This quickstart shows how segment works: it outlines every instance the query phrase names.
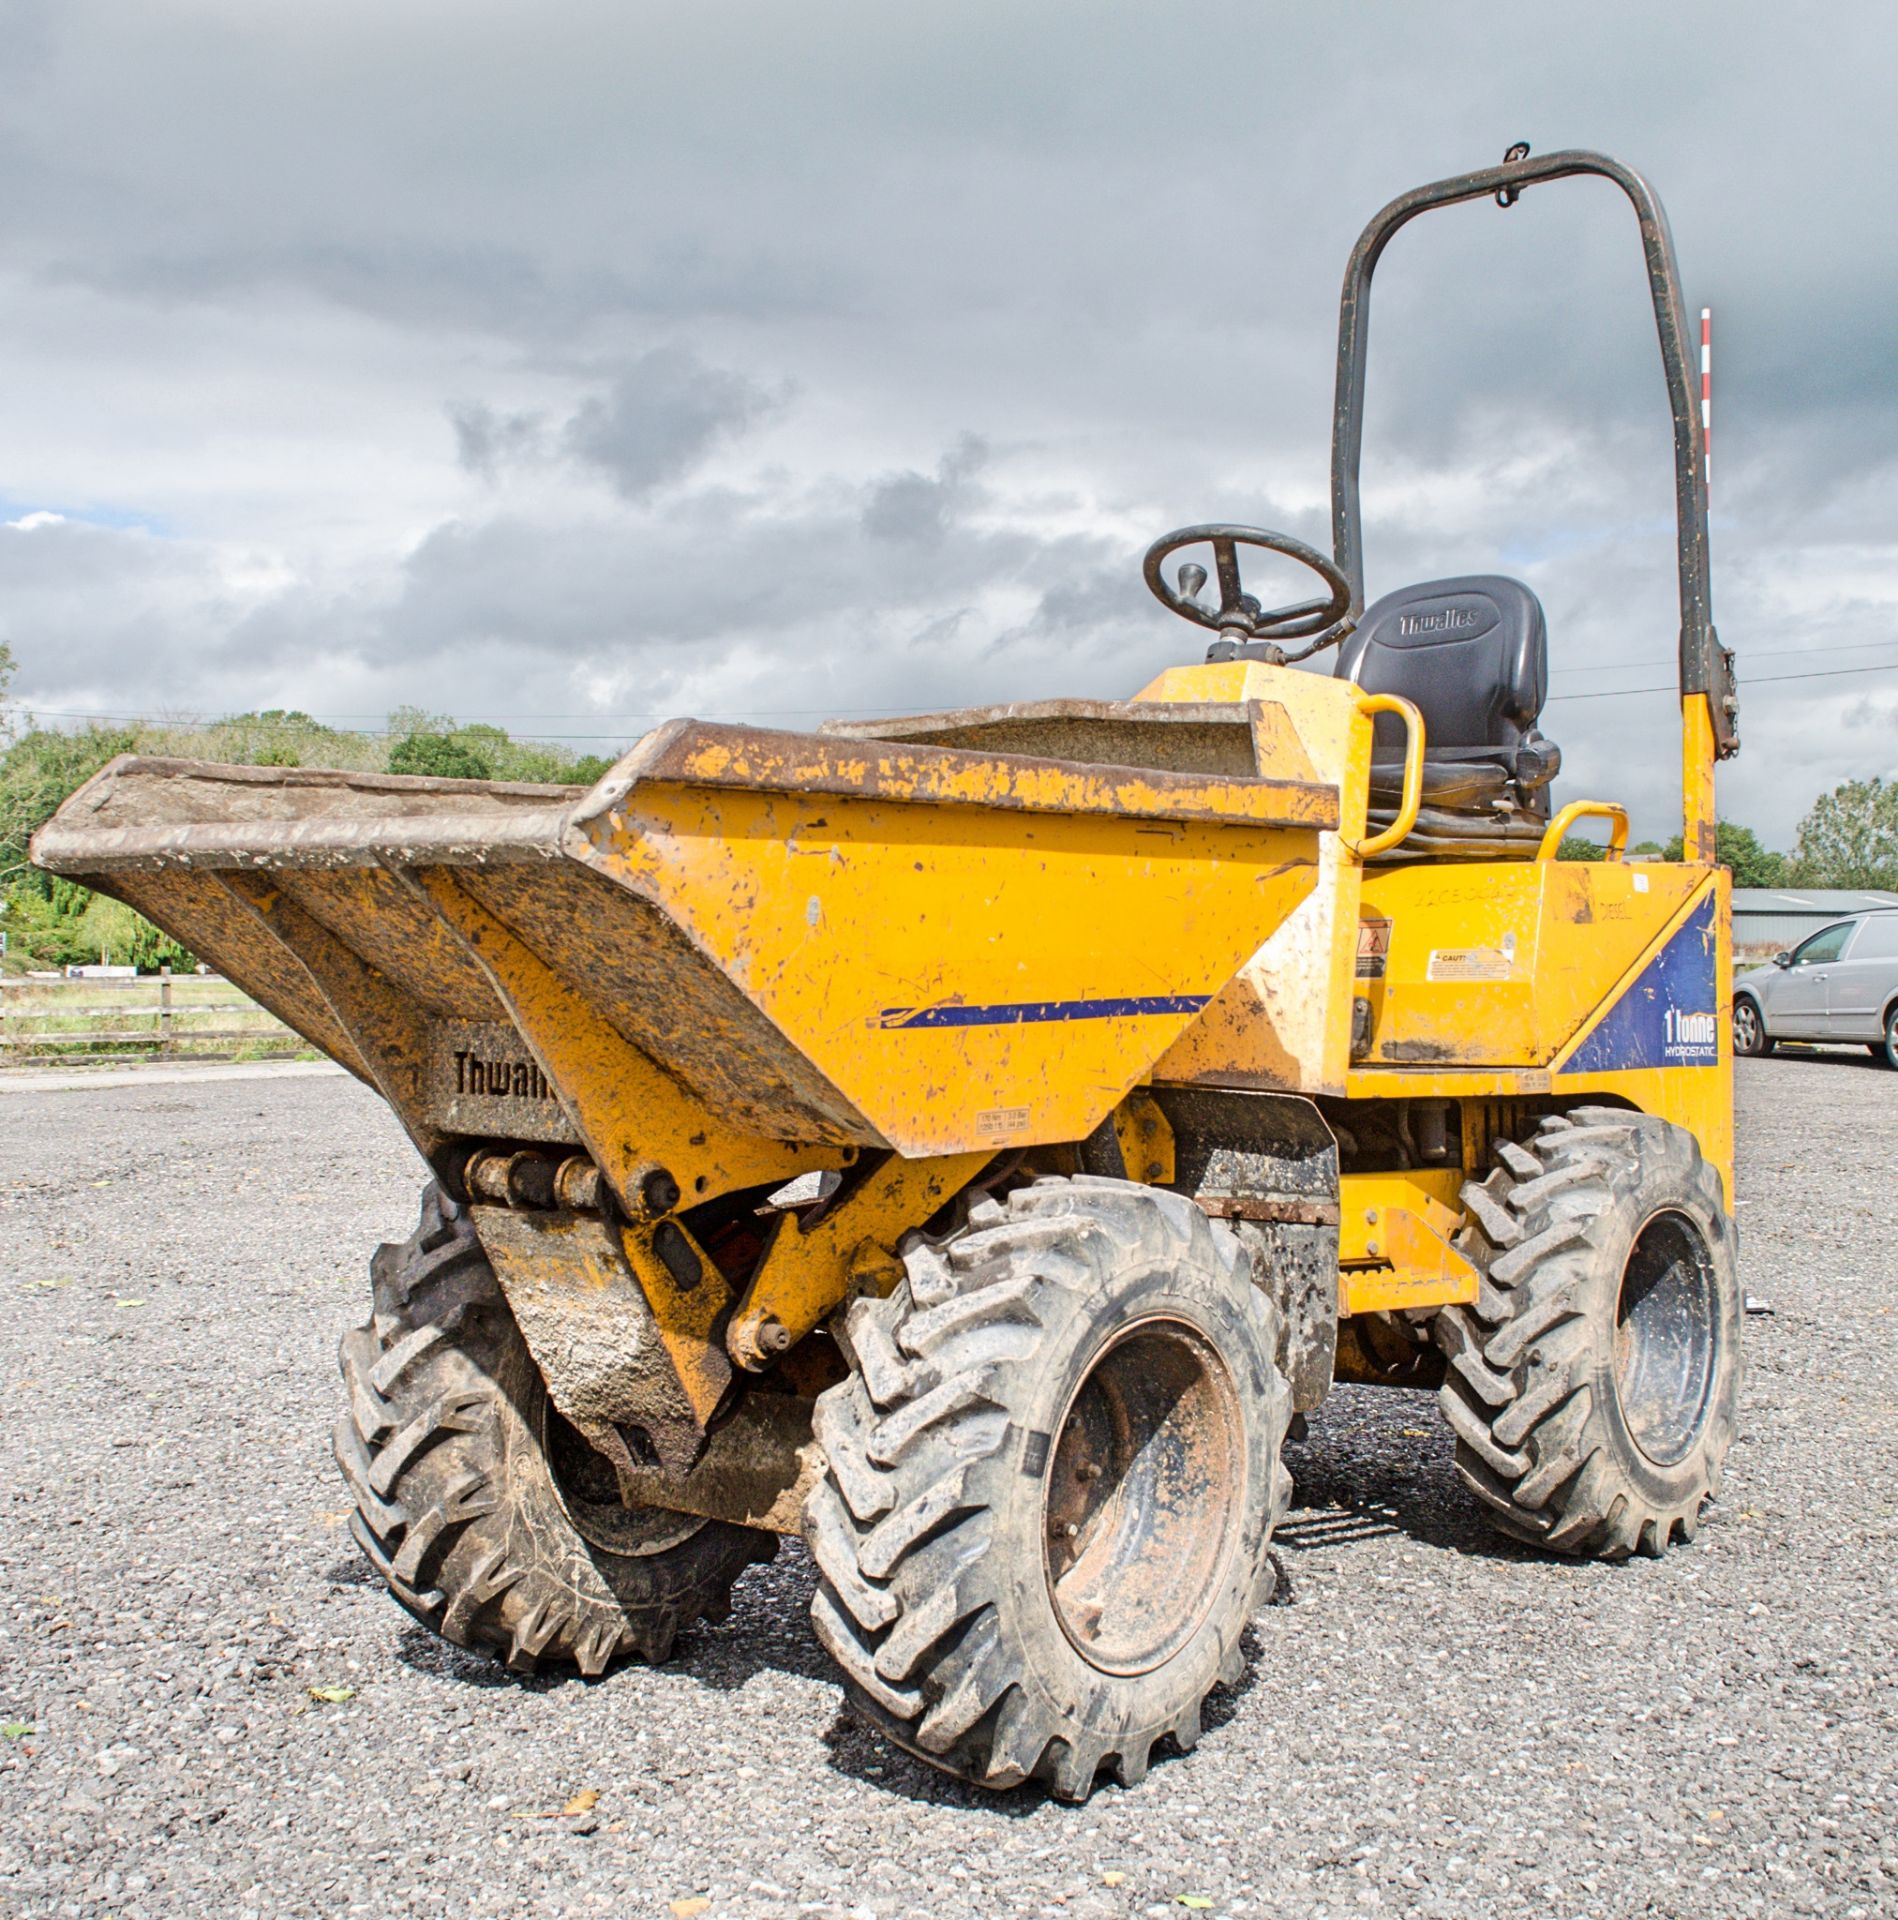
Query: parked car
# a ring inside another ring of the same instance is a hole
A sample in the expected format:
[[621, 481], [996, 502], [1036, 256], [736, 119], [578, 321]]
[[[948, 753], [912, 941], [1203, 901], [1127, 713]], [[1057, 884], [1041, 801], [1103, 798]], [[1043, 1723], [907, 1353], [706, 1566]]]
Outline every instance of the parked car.
[[1770, 964], [1746, 972], [1736, 979], [1733, 1006], [1734, 1049], [1737, 1054], [1764, 1055], [1780, 1041], [1861, 1042], [1893, 1068], [1898, 1068], [1898, 909], [1876, 909], [1843, 919], [1812, 934], [1791, 951], [1777, 954]]

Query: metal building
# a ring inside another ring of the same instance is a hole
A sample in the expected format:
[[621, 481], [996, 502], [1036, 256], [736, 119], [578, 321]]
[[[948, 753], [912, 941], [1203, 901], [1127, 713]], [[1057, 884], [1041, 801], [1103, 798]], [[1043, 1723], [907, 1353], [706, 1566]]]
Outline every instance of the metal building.
[[1898, 908], [1898, 891], [1831, 888], [1770, 889], [1762, 888], [1735, 888], [1732, 897], [1734, 947], [1739, 950], [1768, 953], [1789, 950], [1806, 936], [1847, 915], [1878, 907]]

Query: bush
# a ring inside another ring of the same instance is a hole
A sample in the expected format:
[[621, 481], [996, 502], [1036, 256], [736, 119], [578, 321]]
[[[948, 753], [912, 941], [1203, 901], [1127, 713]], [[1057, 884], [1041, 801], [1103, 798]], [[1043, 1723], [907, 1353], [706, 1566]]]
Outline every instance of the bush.
[[388, 770], [395, 774], [428, 776], [434, 778], [486, 780], [494, 777], [493, 766], [470, 743], [455, 735], [432, 733], [414, 733], [399, 741], [389, 752]]
[[443, 778], [471, 778], [542, 784], [592, 785], [613, 763], [597, 755], [576, 756], [558, 743], [516, 741], [500, 728], [483, 722], [459, 726], [445, 716], [429, 715], [414, 709], [402, 709], [390, 717], [390, 731], [397, 737], [388, 757], [389, 772]]

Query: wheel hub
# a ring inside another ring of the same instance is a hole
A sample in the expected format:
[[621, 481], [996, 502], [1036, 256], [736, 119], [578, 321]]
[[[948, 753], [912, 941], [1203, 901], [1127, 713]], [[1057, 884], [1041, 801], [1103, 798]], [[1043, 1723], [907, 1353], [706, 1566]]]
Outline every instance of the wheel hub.
[[1696, 1228], [1683, 1214], [1670, 1211], [1655, 1215], [1637, 1236], [1624, 1271], [1617, 1308], [1615, 1344], [1617, 1394], [1628, 1429], [1639, 1448], [1659, 1466], [1674, 1466], [1688, 1455], [1703, 1429], [1711, 1403], [1717, 1355], [1717, 1300], [1710, 1256]]
[[557, 1498], [576, 1530], [592, 1544], [617, 1555], [643, 1556], [663, 1552], [692, 1537], [707, 1524], [702, 1518], [657, 1508], [629, 1508], [621, 1502], [617, 1478], [609, 1461], [548, 1402], [543, 1412], [543, 1441], [550, 1478]]
[[1094, 1667], [1120, 1675], [1150, 1671], [1176, 1653], [1194, 1634], [1216, 1595], [1245, 1511], [1244, 1441], [1238, 1396], [1221, 1357], [1199, 1331], [1179, 1321], [1153, 1320], [1129, 1326], [1095, 1357], [1071, 1401], [1048, 1469], [1043, 1502], [1046, 1577], [1055, 1612], [1067, 1638]]

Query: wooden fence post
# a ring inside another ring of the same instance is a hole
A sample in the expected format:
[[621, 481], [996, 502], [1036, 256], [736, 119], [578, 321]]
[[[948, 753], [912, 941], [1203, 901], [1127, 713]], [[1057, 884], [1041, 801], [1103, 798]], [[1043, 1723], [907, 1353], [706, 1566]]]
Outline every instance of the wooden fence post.
[[172, 1021], [172, 972], [170, 964], [166, 962], [161, 965], [160, 976], [158, 1025], [160, 1054], [169, 1055], [173, 1050]]

